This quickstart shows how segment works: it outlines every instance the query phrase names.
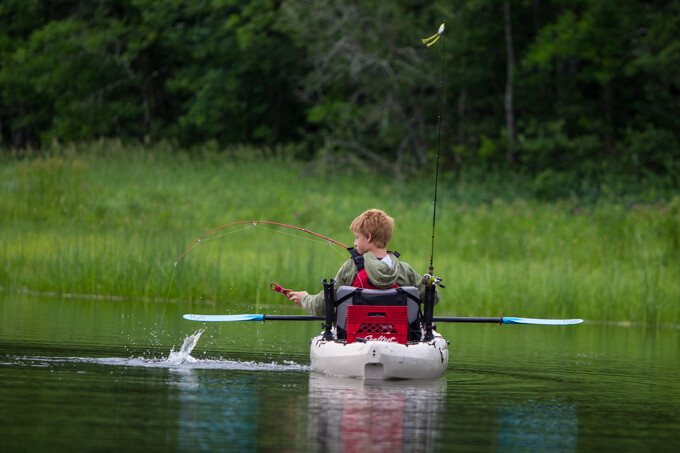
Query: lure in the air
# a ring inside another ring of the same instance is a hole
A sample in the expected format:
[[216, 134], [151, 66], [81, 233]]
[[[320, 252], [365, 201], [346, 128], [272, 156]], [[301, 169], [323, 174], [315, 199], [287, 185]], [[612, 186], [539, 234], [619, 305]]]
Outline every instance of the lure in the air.
[[428, 47], [429, 47], [436, 43], [444, 32], [445, 28], [445, 23], [442, 23], [439, 28], [437, 33], [436, 34], [424, 39], [422, 39], [423, 44], [424, 44]]

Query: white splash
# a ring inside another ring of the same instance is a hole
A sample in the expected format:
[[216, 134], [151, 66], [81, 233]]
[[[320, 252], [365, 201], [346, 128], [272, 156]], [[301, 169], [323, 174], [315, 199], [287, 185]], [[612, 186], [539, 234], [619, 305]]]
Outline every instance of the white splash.
[[173, 346], [167, 358], [162, 357], [158, 358], [136, 357], [123, 358], [113, 357], [96, 358], [88, 357], [56, 357], [40, 356], [8, 357], [9, 362], [0, 363], [0, 365], [26, 365], [34, 367], [49, 367], [53, 363], [93, 363], [103, 365], [133, 367], [158, 368], [168, 368], [174, 370], [212, 369], [229, 370], [254, 371], [308, 371], [310, 366], [295, 363], [294, 361], [284, 361], [284, 363], [247, 361], [229, 360], [221, 357], [212, 359], [196, 359], [191, 355], [205, 329], [201, 329], [185, 338], [179, 351], [175, 351]]
[[167, 360], [168, 365], [179, 365], [185, 363], [196, 363], [197, 360], [190, 355], [190, 354], [195, 347], [200, 337], [205, 330], [206, 329], [200, 329], [193, 334], [186, 337], [179, 351], [177, 353], [172, 347]]

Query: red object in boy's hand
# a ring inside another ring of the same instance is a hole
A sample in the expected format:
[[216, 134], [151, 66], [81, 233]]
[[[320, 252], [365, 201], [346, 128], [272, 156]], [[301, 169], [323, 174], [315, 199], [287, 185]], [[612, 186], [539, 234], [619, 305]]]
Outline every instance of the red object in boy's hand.
[[290, 293], [293, 291], [290, 289], [286, 289], [277, 284], [273, 282], [272, 282], [270, 286], [271, 289], [275, 291], [283, 293], [286, 297], [290, 298]]

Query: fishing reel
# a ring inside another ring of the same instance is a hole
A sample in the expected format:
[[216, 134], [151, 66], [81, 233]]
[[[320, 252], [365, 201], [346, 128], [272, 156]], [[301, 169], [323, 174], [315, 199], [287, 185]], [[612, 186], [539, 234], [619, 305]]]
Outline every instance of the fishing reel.
[[445, 288], [445, 285], [441, 284], [442, 278], [433, 276], [433, 275], [428, 274], [424, 274], [422, 279], [422, 283], [427, 287], [435, 288], [434, 287], [434, 286], [438, 286], [441, 288]]

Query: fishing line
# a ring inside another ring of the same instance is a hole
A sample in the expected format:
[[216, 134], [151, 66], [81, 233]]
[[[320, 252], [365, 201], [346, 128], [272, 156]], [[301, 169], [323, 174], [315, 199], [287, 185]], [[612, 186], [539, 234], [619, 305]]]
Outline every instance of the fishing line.
[[[241, 231], [252, 229], [256, 227], [258, 225], [252, 225], [250, 226], [244, 227], [231, 232], [222, 233], [218, 235], [213, 236], [204, 238], [199, 241], [200, 242], [204, 242], [215, 239], [225, 236], [237, 233]], [[271, 230], [274, 231], [276, 230]]]
[[[167, 305], [169, 300], [169, 296], [174, 283], [174, 280], [176, 269], [174, 265], [171, 274], [171, 279], [166, 296], [163, 308], [159, 325], [159, 331], [161, 328], [163, 323]], [[153, 354], [155, 355], [157, 351], [158, 347], [158, 341], [154, 346]]]
[[[191, 243], [177, 259], [174, 264], [170, 282], [166, 296], [160, 323], [162, 323], [169, 298], [174, 282], [176, 269], [180, 260], [192, 249], [197, 246], [202, 242], [219, 238], [224, 236], [231, 235], [258, 227], [273, 232], [320, 244], [326, 244], [330, 246], [334, 244], [347, 249], [345, 245], [332, 239], [309, 230], [299, 227], [276, 222], [262, 221], [239, 221], [223, 225], [215, 228], [205, 233]], [[313, 236], [316, 238], [307, 237], [273, 228], [261, 225], [274, 225], [299, 231]], [[220, 234], [210, 235], [216, 231], [235, 225], [245, 225], [233, 231], [224, 232]], [[341, 251], [334, 247], [329, 247], [341, 256], [345, 256]]]

